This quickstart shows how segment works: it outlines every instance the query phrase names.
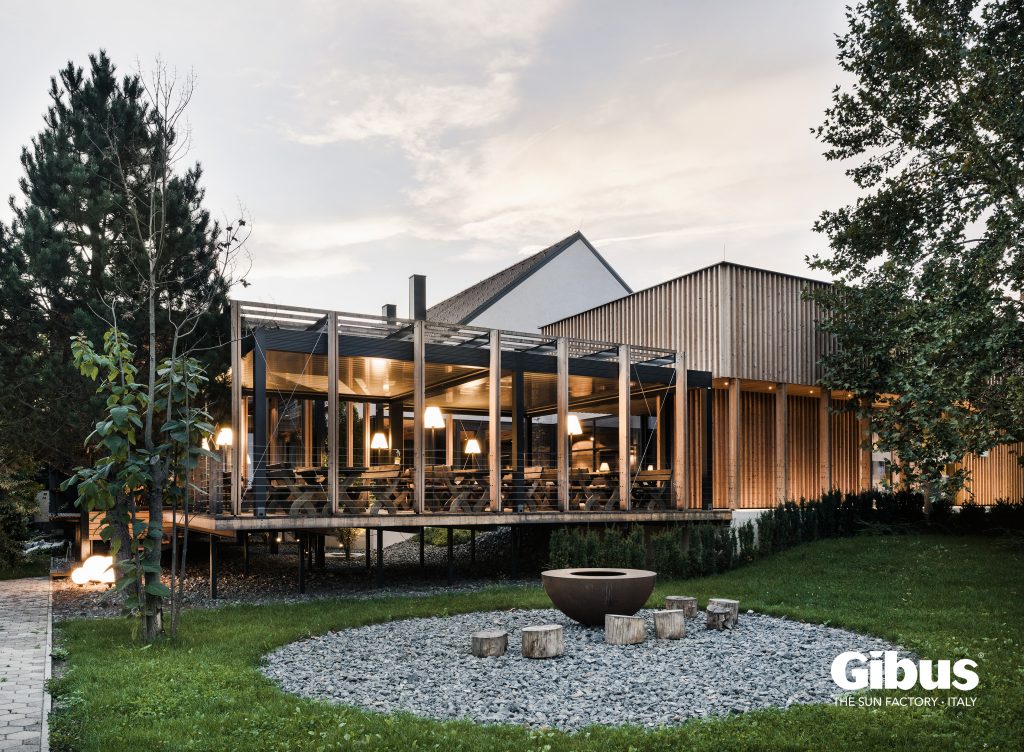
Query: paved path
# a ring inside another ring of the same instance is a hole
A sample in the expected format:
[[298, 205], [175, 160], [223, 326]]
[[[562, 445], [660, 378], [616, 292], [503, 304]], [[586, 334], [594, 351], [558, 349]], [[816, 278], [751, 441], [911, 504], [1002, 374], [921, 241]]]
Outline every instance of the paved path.
[[44, 682], [49, 676], [51, 629], [50, 584], [47, 577], [0, 581], [0, 751], [47, 750], [46, 715], [50, 699], [44, 690]]

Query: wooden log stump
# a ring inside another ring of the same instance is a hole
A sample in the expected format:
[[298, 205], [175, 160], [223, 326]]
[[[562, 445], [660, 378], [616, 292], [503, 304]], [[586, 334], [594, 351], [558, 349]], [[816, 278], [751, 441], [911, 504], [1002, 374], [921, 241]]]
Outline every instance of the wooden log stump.
[[667, 596], [665, 600], [665, 610], [682, 610], [687, 619], [697, 617], [698, 611], [697, 599], [695, 597], [683, 596]]
[[731, 614], [731, 610], [726, 606], [713, 604], [709, 604], [706, 610], [706, 625], [708, 629], [724, 630], [730, 626]]
[[736, 626], [738, 624], [739, 608], [739, 601], [730, 599], [720, 598], [709, 599], [709, 606], [714, 605], [726, 607], [730, 610], [731, 616], [730, 620], [727, 626], [731, 628]]
[[656, 611], [654, 614], [654, 620], [655, 634], [657, 639], [679, 639], [685, 637], [686, 631], [685, 614], [685, 610], [681, 609], [669, 609], [671, 610]]
[[561, 625], [549, 624], [522, 628], [522, 653], [524, 657], [539, 659], [550, 658], [561, 656], [565, 651], [564, 631]]
[[605, 614], [605, 643], [610, 644], [623, 645], [644, 643], [646, 636], [645, 624], [643, 617]]
[[501, 630], [482, 630], [473, 633], [471, 637], [471, 650], [473, 655], [477, 657], [492, 657], [503, 656], [507, 650], [508, 638], [508, 632]]

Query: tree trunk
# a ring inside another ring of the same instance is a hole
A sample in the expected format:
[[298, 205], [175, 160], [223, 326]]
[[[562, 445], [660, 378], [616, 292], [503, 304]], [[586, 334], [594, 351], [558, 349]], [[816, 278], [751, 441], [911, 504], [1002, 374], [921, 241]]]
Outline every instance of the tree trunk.
[[655, 634], [657, 639], [679, 639], [685, 637], [686, 632], [685, 615], [685, 611], [681, 609], [673, 609], [669, 610], [656, 611], [653, 618], [654, 620]]
[[667, 596], [665, 599], [665, 610], [682, 610], [686, 618], [693, 618], [697, 616], [698, 610], [697, 600], [695, 597], [681, 596]]
[[508, 633], [502, 630], [484, 630], [482, 631], [474, 632], [471, 637], [471, 650], [473, 655], [477, 657], [496, 657], [504, 655], [507, 649]]
[[638, 644], [644, 642], [646, 638], [646, 629], [643, 617], [605, 614], [605, 643], [620, 645]]
[[716, 606], [726, 608], [730, 613], [727, 626], [732, 627], [738, 624], [739, 606], [739, 601], [730, 599], [720, 598], [713, 598], [709, 600], [709, 607]]
[[524, 657], [540, 659], [561, 656], [565, 651], [563, 626], [550, 624], [545, 625], [526, 627], [522, 629], [522, 653]]

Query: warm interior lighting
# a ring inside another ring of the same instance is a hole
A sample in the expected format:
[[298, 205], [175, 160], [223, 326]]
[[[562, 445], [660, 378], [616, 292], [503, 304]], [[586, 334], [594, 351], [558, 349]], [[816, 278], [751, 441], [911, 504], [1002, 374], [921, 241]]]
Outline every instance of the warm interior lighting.
[[654, 468], [653, 464], [649, 464], [647, 467], [648, 472], [649, 471], [653, 471], [654, 469]]
[[481, 453], [481, 448], [477, 438], [471, 438], [467, 440], [465, 447], [464, 453], [468, 455], [476, 455]]
[[372, 436], [370, 448], [374, 450], [385, 450], [389, 448], [387, 437], [383, 431], [377, 431]]
[[439, 407], [435, 406], [429, 406], [425, 408], [424, 417], [424, 427], [427, 429], [440, 429], [445, 427], [444, 419]]
[[91, 582], [110, 584], [115, 582], [115, 573], [113, 567], [113, 557], [109, 556], [94, 555], [85, 560], [81, 566], [73, 570], [71, 574], [72, 582], [79, 585], [84, 585]]
[[201, 441], [201, 449], [209, 451], [209, 448], [210, 450], [208, 439], [204, 437]]
[[597, 472], [604, 473], [610, 473], [610, 465], [606, 462], [602, 462], [599, 467], [599, 471]]
[[569, 414], [567, 421], [567, 435], [572, 436], [583, 434], [581, 423], [579, 417], [575, 414]]
[[218, 447], [228, 447], [232, 446], [233, 440], [233, 433], [231, 428], [225, 426], [220, 429], [216, 437], [215, 442]]

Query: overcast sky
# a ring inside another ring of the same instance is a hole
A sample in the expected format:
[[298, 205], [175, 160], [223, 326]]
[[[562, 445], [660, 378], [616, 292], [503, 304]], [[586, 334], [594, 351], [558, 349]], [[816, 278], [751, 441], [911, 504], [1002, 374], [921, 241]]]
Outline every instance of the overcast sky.
[[838, 80], [834, 35], [843, 31], [843, 3], [831, 0], [720, 2], [450, 2], [324, 2], [14, 3], [0, 4], [0, 66], [4, 107], [0, 123], [0, 196], [16, 191], [21, 147], [41, 128], [49, 79], [69, 58], [85, 66], [88, 54], [104, 47], [122, 71], [149, 66], [157, 55], [183, 72], [193, 69], [198, 84], [190, 115], [193, 158], [204, 163], [208, 207], [219, 217], [244, 205], [253, 218], [251, 287], [240, 294], [246, 298], [370, 313], [390, 301], [406, 312], [408, 275], [425, 273], [430, 304], [580, 229], [636, 290], [723, 259], [813, 277], [803, 258], [824, 244], [809, 228], [820, 211], [846, 203], [856, 195], [838, 165], [827, 163], [809, 130], [818, 123]]

